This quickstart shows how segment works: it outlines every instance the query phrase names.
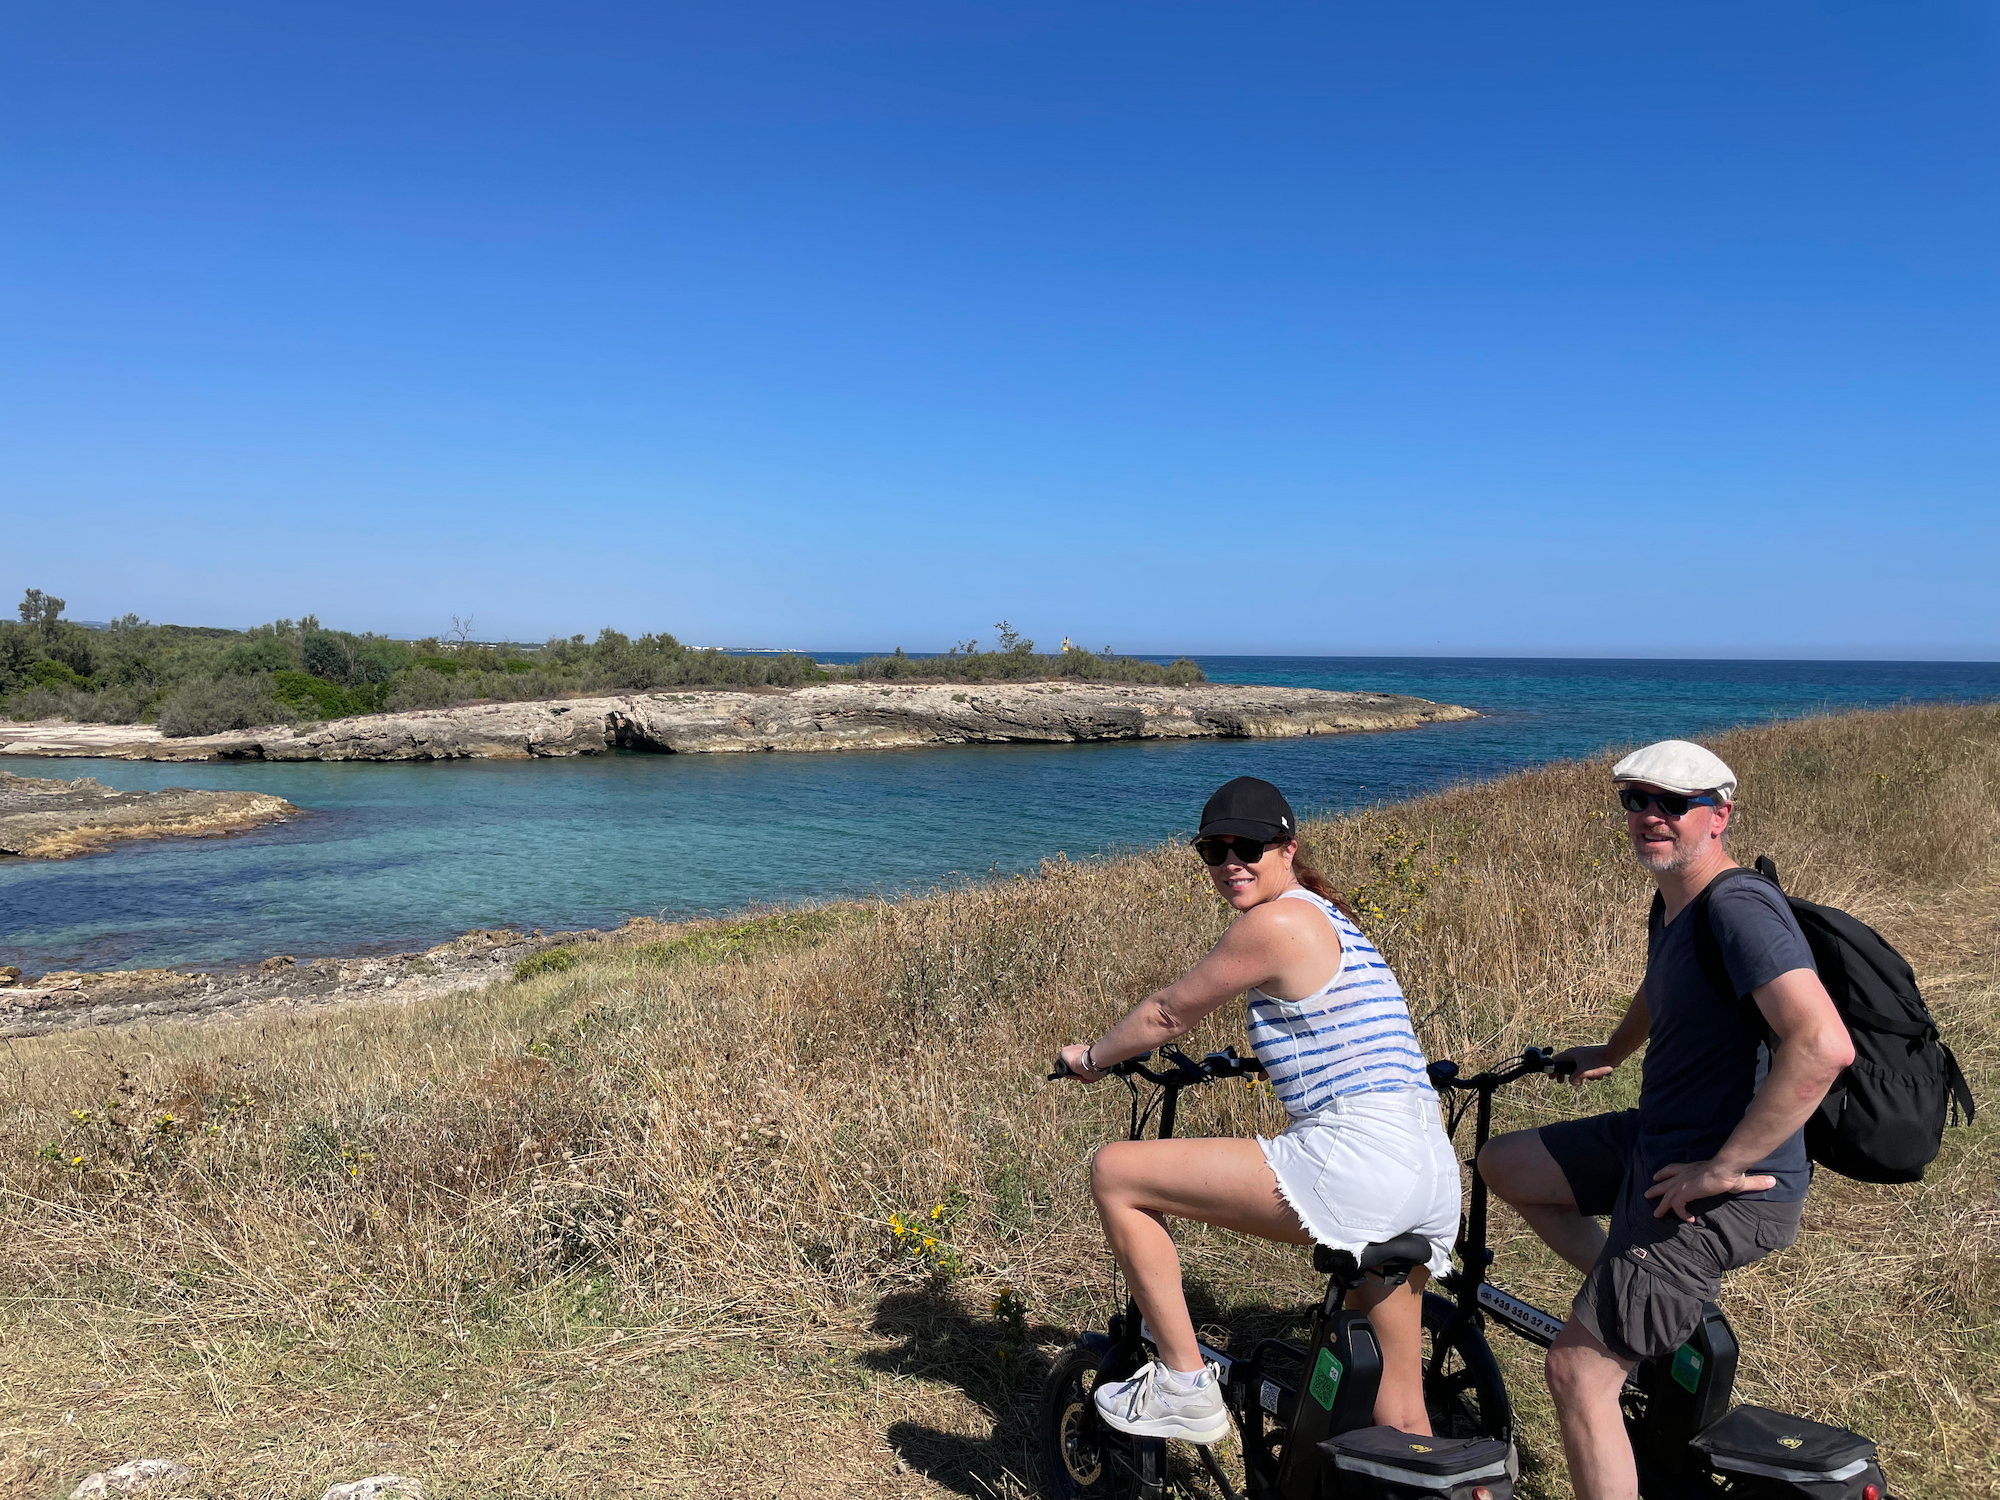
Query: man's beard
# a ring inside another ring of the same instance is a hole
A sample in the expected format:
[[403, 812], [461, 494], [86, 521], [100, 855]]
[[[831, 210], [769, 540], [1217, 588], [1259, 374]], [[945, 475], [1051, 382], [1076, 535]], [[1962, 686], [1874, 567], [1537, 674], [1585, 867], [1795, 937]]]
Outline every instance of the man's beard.
[[1677, 832], [1670, 853], [1662, 853], [1655, 844], [1634, 840], [1634, 851], [1639, 863], [1651, 872], [1657, 874], [1680, 873], [1699, 860], [1702, 852], [1701, 840], [1684, 840]]

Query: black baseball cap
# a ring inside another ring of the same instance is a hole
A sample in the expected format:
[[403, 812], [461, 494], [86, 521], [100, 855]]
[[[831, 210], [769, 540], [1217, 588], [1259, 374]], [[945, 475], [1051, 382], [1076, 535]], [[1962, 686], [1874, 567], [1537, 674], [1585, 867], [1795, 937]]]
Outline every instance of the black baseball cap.
[[1220, 836], [1238, 836], [1269, 841], [1284, 841], [1296, 837], [1296, 818], [1291, 807], [1277, 787], [1261, 779], [1246, 776], [1230, 780], [1213, 794], [1203, 808], [1197, 837]]

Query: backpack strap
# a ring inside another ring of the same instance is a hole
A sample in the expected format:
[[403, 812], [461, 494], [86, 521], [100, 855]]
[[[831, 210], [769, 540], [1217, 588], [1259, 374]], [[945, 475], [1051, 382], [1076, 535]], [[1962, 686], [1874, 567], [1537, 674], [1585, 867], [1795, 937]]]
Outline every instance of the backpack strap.
[[[1695, 951], [1702, 972], [1714, 993], [1735, 1005], [1747, 1006], [1755, 1012], [1755, 1018], [1760, 1025], [1764, 1024], [1761, 1011], [1757, 1010], [1749, 995], [1737, 992], [1713, 930], [1709, 909], [1711, 894], [1729, 879], [1740, 876], [1761, 875], [1775, 883], [1775, 865], [1768, 876], [1761, 868], [1755, 872], [1736, 866], [1720, 872], [1691, 902]], [[1656, 893], [1656, 899], [1664, 910], [1663, 898]], [[1769, 864], [1768, 859], [1760, 859], [1760, 864]]]
[[1938, 1038], [1936, 1045], [1945, 1065], [1945, 1084], [1951, 1099], [1953, 1115], [1952, 1124], [1961, 1123], [1958, 1117], [1962, 1114], [1964, 1123], [1971, 1123], [1976, 1117], [1974, 1102], [1966, 1079], [1949, 1046]]

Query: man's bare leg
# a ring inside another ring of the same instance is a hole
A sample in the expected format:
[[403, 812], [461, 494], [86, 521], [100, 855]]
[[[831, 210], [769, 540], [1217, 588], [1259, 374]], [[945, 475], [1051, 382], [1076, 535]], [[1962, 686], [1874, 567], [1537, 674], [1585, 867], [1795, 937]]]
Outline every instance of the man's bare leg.
[[1571, 1265], [1587, 1275], [1608, 1241], [1605, 1232], [1596, 1220], [1579, 1212], [1569, 1181], [1535, 1129], [1508, 1133], [1491, 1139], [1478, 1155], [1479, 1172], [1491, 1190], [1521, 1214], [1538, 1236]]
[[1573, 1489], [1578, 1500], [1639, 1500], [1636, 1465], [1619, 1402], [1620, 1392], [1635, 1363], [1622, 1360], [1572, 1318], [1551, 1348], [1546, 1361], [1547, 1381], [1557, 1409]]

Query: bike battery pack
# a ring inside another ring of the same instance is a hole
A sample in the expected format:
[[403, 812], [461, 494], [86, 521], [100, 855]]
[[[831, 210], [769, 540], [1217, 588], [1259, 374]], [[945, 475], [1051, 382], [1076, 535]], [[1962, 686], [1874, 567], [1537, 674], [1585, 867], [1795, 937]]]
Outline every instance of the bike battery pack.
[[1318, 1500], [1318, 1488], [1314, 1447], [1327, 1437], [1371, 1425], [1383, 1363], [1373, 1329], [1365, 1312], [1343, 1309], [1325, 1318], [1304, 1376], [1306, 1388], [1297, 1396], [1292, 1424], [1284, 1439], [1278, 1489], [1281, 1500]]
[[1770, 1500], [1875, 1500], [1885, 1494], [1886, 1484], [1876, 1459], [1876, 1444], [1854, 1432], [1752, 1405], [1739, 1406], [1693, 1439], [1693, 1446], [1705, 1455], [1713, 1471], [1730, 1481], [1730, 1492]]
[[1342, 1500], [1512, 1500], [1513, 1484], [1508, 1465], [1508, 1443], [1497, 1438], [1449, 1438], [1411, 1435], [1393, 1427], [1375, 1426], [1335, 1436], [1318, 1445], [1326, 1477], [1322, 1496]]
[[1712, 1301], [1703, 1304], [1700, 1320], [1687, 1341], [1670, 1354], [1642, 1362], [1633, 1372], [1632, 1383], [1643, 1397], [1643, 1417], [1629, 1424], [1641, 1464], [1656, 1467], [1672, 1478], [1695, 1477], [1706, 1468], [1701, 1458], [1689, 1446], [1689, 1440], [1721, 1418], [1728, 1409], [1738, 1360], [1738, 1344], [1724, 1314]]

